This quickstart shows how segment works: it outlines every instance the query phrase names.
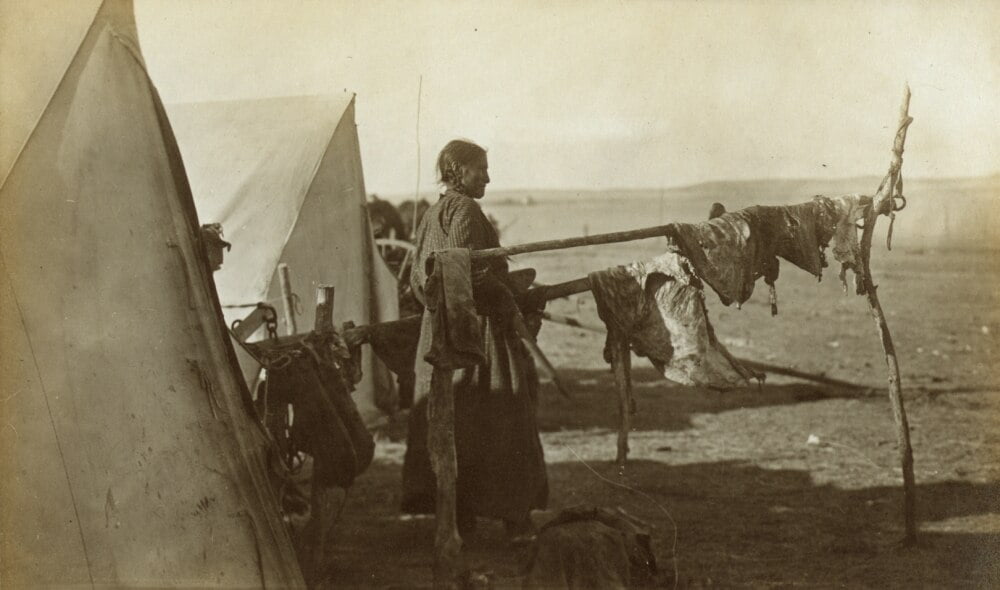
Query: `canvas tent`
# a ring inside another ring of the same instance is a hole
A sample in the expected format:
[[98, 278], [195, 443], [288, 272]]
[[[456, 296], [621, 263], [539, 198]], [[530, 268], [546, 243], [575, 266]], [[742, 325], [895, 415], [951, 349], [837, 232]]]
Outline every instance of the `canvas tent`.
[[[260, 433], [246, 409], [247, 394], [221, 319], [221, 310], [198, 238], [198, 220], [173, 135], [139, 50], [130, 0], [106, 0], [73, 52], [41, 53], [21, 71], [39, 81], [58, 80], [49, 91], [4, 96], [3, 114], [19, 113], [33, 122], [23, 139], [5, 143], [0, 202], [0, 548], [0, 586], [77, 585], [169, 586], [300, 586], [304, 583], [267, 479]], [[4, 49], [35, 46], [40, 29], [4, 22]], [[56, 12], [45, 26], [66, 25]], [[49, 39], [63, 41], [76, 35], [47, 33]]]
[[[314, 322], [314, 294], [319, 284], [335, 286], [334, 324], [350, 321], [360, 324], [398, 319], [396, 280], [375, 250], [367, 216], [365, 190], [354, 113], [354, 95], [346, 93], [334, 96], [291, 97], [167, 105], [188, 174], [201, 221], [222, 223], [226, 240], [234, 244], [214, 278], [228, 323], [246, 316], [257, 302], [265, 301], [282, 310], [278, 264], [287, 263], [291, 271], [293, 290], [299, 298], [301, 315], [296, 316], [299, 332], [311, 330]], [[364, 377], [353, 397], [366, 422], [371, 423], [392, 405], [392, 381], [387, 371], [365, 345], [362, 363]], [[251, 383], [259, 369], [248, 356], [240, 356], [246, 376]]]

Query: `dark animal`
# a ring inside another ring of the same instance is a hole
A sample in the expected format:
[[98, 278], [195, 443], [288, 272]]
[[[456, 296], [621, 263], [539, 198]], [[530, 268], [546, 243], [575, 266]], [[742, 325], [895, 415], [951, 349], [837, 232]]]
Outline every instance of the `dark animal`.
[[367, 208], [374, 238], [393, 238], [403, 240], [408, 240], [410, 233], [409, 226], [405, 224], [399, 212], [393, 204], [388, 201], [381, 199], [376, 195], [372, 195], [367, 204]]
[[416, 219], [414, 223], [414, 203], [412, 199], [401, 203], [397, 209], [399, 217], [401, 218], [405, 232], [399, 235], [401, 239], [408, 239], [414, 233], [415, 229], [419, 224], [426, 210], [430, 207], [430, 203], [425, 199], [420, 199], [416, 205]]

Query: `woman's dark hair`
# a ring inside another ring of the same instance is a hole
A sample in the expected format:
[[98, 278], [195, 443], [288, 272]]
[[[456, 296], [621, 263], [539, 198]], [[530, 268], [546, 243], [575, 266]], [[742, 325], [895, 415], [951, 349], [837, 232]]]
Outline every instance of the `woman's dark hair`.
[[437, 170], [440, 183], [455, 189], [461, 189], [462, 168], [476, 164], [482, 158], [486, 157], [486, 150], [472, 141], [456, 139], [451, 141], [441, 150], [437, 162]]

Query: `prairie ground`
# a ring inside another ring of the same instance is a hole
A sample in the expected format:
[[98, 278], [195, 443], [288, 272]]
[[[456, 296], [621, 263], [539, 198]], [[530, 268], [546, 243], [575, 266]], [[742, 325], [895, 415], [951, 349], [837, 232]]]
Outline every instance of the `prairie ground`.
[[[1000, 252], [988, 250], [938, 250], [911, 246], [887, 252], [877, 237], [872, 268], [898, 352], [915, 460], [919, 541], [916, 547], [902, 548], [901, 475], [893, 421], [886, 391], [886, 364], [865, 299], [842, 291], [833, 268], [821, 282], [785, 262], [778, 284], [779, 316], [771, 317], [763, 284], [741, 309], [723, 307], [711, 291], [705, 293], [716, 332], [734, 355], [856, 383], [862, 388], [839, 388], [771, 375], [764, 386], [722, 393], [671, 384], [658, 376], [645, 359], [632, 359], [637, 408], [626, 474], [620, 478], [614, 465], [617, 410], [613, 378], [602, 358], [603, 335], [546, 322], [538, 340], [572, 391], [572, 402], [559, 396], [544, 375], [539, 404], [539, 423], [551, 487], [549, 511], [534, 514], [539, 524], [558, 509], [578, 504], [621, 508], [653, 525], [654, 544], [664, 587], [1000, 588], [1000, 316]], [[402, 519], [398, 512], [405, 417], [400, 415], [380, 434], [374, 463], [349, 492], [325, 573], [328, 587], [408, 588], [430, 586], [434, 519]], [[540, 282], [554, 283], [657, 253], [663, 243], [651, 241], [524, 255], [515, 264], [537, 268]], [[463, 552], [467, 567], [490, 573], [496, 587], [517, 587], [525, 551], [508, 547], [500, 523], [482, 522], [475, 537], [467, 541]], [[530, 213], [535, 227], [511, 226], [505, 244], [553, 236], [541, 228], [564, 213], [499, 207], [492, 210], [502, 224]], [[548, 311], [599, 324], [592, 296], [585, 294], [549, 303]], [[561, 234], [579, 233], [579, 222]]]

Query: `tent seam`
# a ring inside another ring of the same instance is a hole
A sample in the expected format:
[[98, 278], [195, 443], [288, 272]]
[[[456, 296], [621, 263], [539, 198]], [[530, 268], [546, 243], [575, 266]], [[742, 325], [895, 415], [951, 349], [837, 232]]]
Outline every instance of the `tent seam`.
[[0, 264], [11, 290], [11, 296], [18, 313], [28, 346], [31, 353], [33, 362], [46, 405], [48, 415], [66, 480], [79, 532], [91, 588], [95, 587], [91, 563], [77, 504], [71, 480], [69, 475], [61, 442], [52, 413], [47, 391], [37, 359], [34, 347], [27, 329], [27, 325], [10, 275], [7, 271], [6, 261], [1, 250], [0, 253]]

